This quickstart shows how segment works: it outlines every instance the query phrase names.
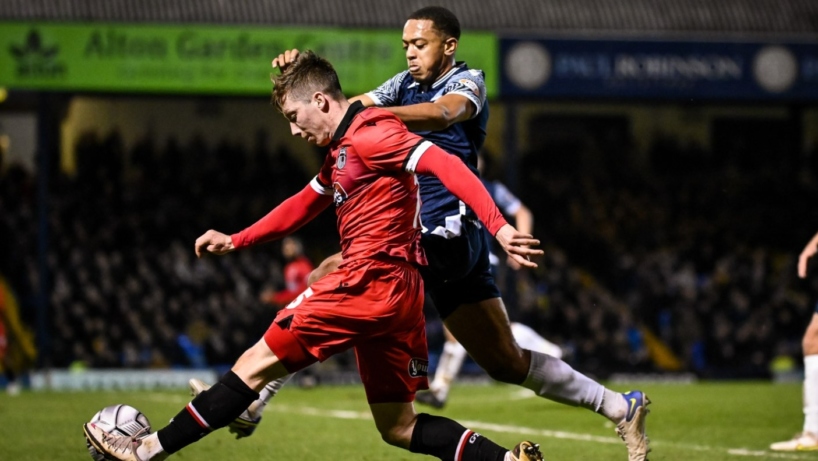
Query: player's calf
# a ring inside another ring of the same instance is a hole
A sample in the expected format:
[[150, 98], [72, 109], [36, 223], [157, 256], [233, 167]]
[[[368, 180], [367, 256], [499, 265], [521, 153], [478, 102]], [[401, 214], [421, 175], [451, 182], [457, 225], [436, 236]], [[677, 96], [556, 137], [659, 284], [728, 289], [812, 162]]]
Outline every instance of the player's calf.
[[498, 445], [489, 439], [464, 427], [451, 419], [427, 414], [418, 414], [412, 434], [409, 450], [414, 453], [419, 453], [433, 456], [442, 459], [454, 459], [466, 461], [543, 461], [538, 445], [526, 441], [519, 444], [511, 451]]
[[[263, 408], [263, 404], [257, 399], [244, 411], [236, 418], [228, 424], [229, 432], [236, 435], [236, 439], [238, 439], [251, 436], [258, 426], [262, 418], [261, 413], [257, 407]], [[193, 396], [197, 396], [211, 387], [210, 385], [200, 380], [194, 378], [189, 380], [189, 387]]]

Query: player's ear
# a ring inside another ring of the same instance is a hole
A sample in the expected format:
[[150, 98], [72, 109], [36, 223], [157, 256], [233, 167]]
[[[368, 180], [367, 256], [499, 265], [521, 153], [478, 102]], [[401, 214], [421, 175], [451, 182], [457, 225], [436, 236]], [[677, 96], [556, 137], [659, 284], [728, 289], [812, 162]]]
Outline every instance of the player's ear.
[[313, 104], [315, 104], [319, 110], [326, 112], [329, 106], [329, 104], [327, 100], [326, 95], [320, 92], [316, 92], [313, 96]]
[[445, 40], [444, 45], [444, 54], [447, 56], [453, 56], [455, 53], [458, 45], [458, 41], [455, 37], [450, 37]]

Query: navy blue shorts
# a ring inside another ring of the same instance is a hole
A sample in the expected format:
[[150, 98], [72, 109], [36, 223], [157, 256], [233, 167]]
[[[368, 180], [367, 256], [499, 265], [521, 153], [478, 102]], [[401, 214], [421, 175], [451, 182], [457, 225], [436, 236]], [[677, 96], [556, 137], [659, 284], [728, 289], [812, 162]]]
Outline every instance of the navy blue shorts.
[[459, 305], [500, 297], [500, 292], [496, 285], [489, 260], [490, 243], [486, 232], [477, 224], [464, 218], [462, 235], [449, 239], [427, 233], [422, 235], [421, 242], [430, 265], [421, 268], [426, 290], [430, 295], [441, 318], [445, 320]]

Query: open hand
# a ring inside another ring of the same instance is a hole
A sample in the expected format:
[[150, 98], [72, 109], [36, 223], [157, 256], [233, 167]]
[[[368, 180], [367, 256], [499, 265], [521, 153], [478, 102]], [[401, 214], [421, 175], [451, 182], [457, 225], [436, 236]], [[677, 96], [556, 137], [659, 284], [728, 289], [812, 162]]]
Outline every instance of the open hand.
[[495, 237], [512, 260], [523, 267], [534, 268], [539, 266], [530, 260], [531, 256], [538, 256], [544, 254], [543, 250], [531, 247], [538, 246], [541, 242], [529, 234], [524, 234], [518, 231], [509, 224], [505, 224], [497, 233]]

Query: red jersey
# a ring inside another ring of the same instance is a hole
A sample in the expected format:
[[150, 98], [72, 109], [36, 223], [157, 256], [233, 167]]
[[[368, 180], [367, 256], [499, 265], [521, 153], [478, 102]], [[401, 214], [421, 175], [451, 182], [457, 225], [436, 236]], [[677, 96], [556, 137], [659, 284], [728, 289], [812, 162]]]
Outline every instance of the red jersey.
[[473, 209], [493, 236], [507, 223], [480, 181], [458, 157], [450, 155], [432, 143], [410, 132], [396, 116], [382, 109], [364, 107], [359, 101], [349, 107], [329, 145], [330, 150], [318, 175], [301, 191], [283, 202], [253, 225], [230, 236], [236, 249], [284, 237], [312, 220], [334, 200], [344, 261], [370, 257], [380, 254], [422, 265], [427, 263], [419, 242], [420, 228], [419, 216], [420, 202], [415, 174], [430, 174], [438, 177], [449, 190]]
[[420, 202], [418, 186], [414, 175], [407, 171], [407, 162], [410, 155], [423, 139], [410, 133], [399, 119], [388, 111], [375, 108], [365, 108], [359, 104], [353, 104], [339, 126], [329, 146], [330, 150], [319, 173], [313, 182], [313, 186], [319, 193], [332, 194], [335, 204], [343, 258], [345, 261], [382, 254], [425, 266], [426, 259], [419, 242], [420, 230], [419, 216]]

